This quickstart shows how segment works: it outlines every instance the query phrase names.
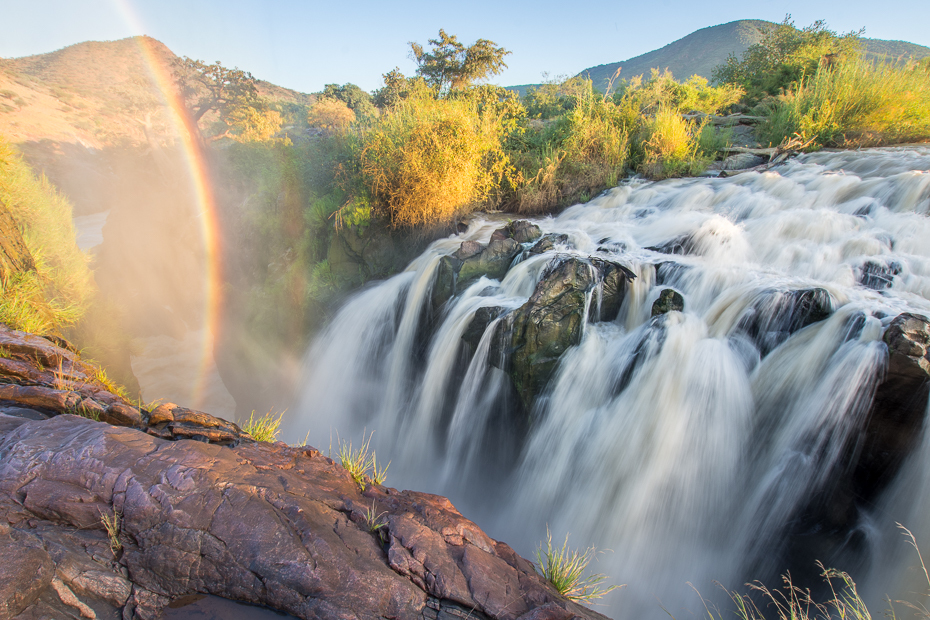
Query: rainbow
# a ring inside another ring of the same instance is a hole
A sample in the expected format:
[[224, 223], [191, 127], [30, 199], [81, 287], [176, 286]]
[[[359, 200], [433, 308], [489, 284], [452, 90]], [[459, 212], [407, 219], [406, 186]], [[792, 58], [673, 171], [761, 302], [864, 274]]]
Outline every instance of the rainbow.
[[[205, 288], [204, 303], [204, 315], [205, 319], [198, 372], [192, 387], [192, 407], [199, 407], [204, 400], [207, 374], [214, 364], [213, 347], [213, 337], [219, 327], [222, 272], [221, 251], [217, 209], [204, 151], [197, 137], [200, 133], [174, 84], [173, 76], [158, 55], [151, 38], [135, 35], [134, 40], [138, 46], [150, 79], [160, 93], [180, 142], [192, 191], [199, 214], [200, 231], [205, 255], [203, 279]], [[142, 34], [141, 24], [129, 0], [112, 0], [116, 9], [134, 32]]]

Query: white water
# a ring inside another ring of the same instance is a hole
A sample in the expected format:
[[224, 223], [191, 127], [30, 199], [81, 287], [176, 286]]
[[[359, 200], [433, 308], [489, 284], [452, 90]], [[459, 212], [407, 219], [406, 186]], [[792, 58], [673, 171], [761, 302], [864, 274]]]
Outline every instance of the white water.
[[[705, 611], [689, 582], [706, 597], [725, 604], [715, 581], [739, 590], [745, 580], [779, 575], [784, 533], [810, 499], [830, 488], [845, 446], [859, 431], [887, 357], [881, 331], [901, 311], [930, 315], [930, 147], [810, 154], [773, 171], [722, 178], [627, 184], [539, 223], [543, 231], [568, 234], [568, 245], [516, 264], [501, 282], [481, 279], [445, 306], [441, 325], [424, 325], [433, 273], [440, 256], [454, 252], [465, 238], [485, 242], [501, 222], [477, 221], [464, 234], [437, 242], [404, 273], [356, 294], [308, 352], [306, 385], [286, 431], [290, 440], [325, 446], [335, 434], [354, 439], [371, 430], [381, 461], [391, 460], [388, 485], [447, 494], [464, 514], [529, 558], [549, 526], [558, 541], [569, 531], [572, 546], [608, 549], [593, 568], [628, 586], [608, 596], [606, 613], [621, 618], [667, 617], [660, 604], [679, 618]], [[565, 353], [522, 443], [515, 425], [504, 422], [516, 411], [505, 374], [488, 361], [490, 328], [472, 356], [460, 338], [479, 306], [519, 307], [530, 297], [544, 267], [558, 254], [596, 255], [624, 263], [636, 274], [616, 321], [587, 324], [581, 344]], [[930, 493], [926, 493], [930, 448], [920, 448], [875, 509], [860, 513], [854, 532], [867, 542], [856, 547], [848, 566], [879, 614], [885, 594], [912, 599], [901, 568], [914, 564], [893, 524], [904, 521], [921, 537], [930, 535]], [[788, 336], [779, 322], [792, 302], [790, 292], [814, 288], [829, 292], [833, 314]], [[898, 265], [889, 289], [877, 291], [858, 284], [866, 260]], [[682, 293], [686, 310], [650, 321], [651, 306], [665, 286]], [[662, 254], [646, 249], [689, 234], [697, 250], [688, 256]], [[752, 315], [761, 332], [755, 343], [743, 327]]]

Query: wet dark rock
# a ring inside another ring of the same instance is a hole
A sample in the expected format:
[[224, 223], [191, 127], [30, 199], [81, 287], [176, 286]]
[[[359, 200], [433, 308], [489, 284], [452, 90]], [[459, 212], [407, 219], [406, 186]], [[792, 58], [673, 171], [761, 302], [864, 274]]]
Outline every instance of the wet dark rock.
[[492, 239], [486, 249], [481, 253], [466, 259], [458, 273], [458, 283], [456, 287], [457, 291], [462, 290], [469, 284], [483, 276], [493, 279], [502, 279], [507, 272], [514, 258], [519, 252], [521, 248], [520, 244], [512, 238], [498, 239]]
[[547, 268], [529, 300], [513, 314], [511, 338], [511, 360], [510, 375], [519, 394], [528, 411], [551, 377], [561, 355], [570, 347], [580, 343], [584, 319], [586, 295], [596, 284], [594, 269], [587, 261], [577, 257], [564, 258]]
[[530, 255], [538, 255], [553, 250], [556, 244], [562, 245], [568, 243], [568, 234], [563, 234], [550, 233], [541, 237], [528, 251]]
[[542, 236], [541, 231], [537, 225], [525, 220], [516, 220], [501, 228], [494, 231], [490, 239], [492, 242], [498, 240], [513, 239], [519, 243], [528, 243], [534, 241]]
[[696, 249], [696, 244], [692, 234], [686, 234], [654, 246], [645, 247], [645, 249], [665, 254], [676, 255], [690, 255], [695, 253]]
[[457, 251], [452, 255], [456, 258], [462, 261], [477, 255], [484, 251], [486, 246], [485, 246], [478, 242], [470, 240], [467, 240], [462, 243]]
[[437, 267], [436, 274], [431, 291], [431, 304], [434, 314], [450, 299], [454, 296], [459, 272], [464, 262], [453, 255], [442, 257]]
[[504, 312], [504, 308], [499, 306], [485, 306], [477, 309], [473, 319], [463, 333], [462, 338], [471, 348], [473, 352], [477, 349], [481, 339], [490, 324]]
[[897, 316], [885, 330], [883, 339], [888, 347], [888, 365], [884, 378], [877, 388], [866, 426], [861, 451], [854, 475], [856, 493], [859, 497], [873, 499], [897, 473], [904, 459], [913, 450], [923, 433], [930, 383], [930, 321], [927, 317], [907, 313]]
[[889, 288], [893, 285], [894, 276], [899, 275], [903, 269], [897, 261], [880, 262], [875, 260], [868, 260], [859, 269], [859, 273], [858, 282], [863, 286], [879, 291]]
[[750, 307], [737, 324], [736, 330], [745, 334], [758, 348], [762, 357], [766, 355], [797, 331], [812, 324], [826, 319], [834, 312], [835, 306], [832, 296], [825, 289], [819, 288], [788, 291], [772, 291]]
[[691, 269], [691, 266], [680, 263], [668, 261], [659, 263], [654, 266], [657, 285], [667, 285], [676, 283], [682, 275]]
[[[560, 618], [600, 620], [603, 616], [565, 600], [507, 545], [494, 540], [461, 515], [445, 497], [375, 486], [362, 490], [342, 467], [315, 450], [263, 443], [242, 443], [232, 448], [191, 441], [165, 441], [131, 428], [118, 427], [70, 415], [37, 421], [0, 416], [0, 618], [71, 618], [158, 618], [169, 602], [202, 593], [277, 609], [302, 619], [389, 618], [416, 620], [455, 616], [479, 619]], [[121, 514], [120, 551], [115, 554], [99, 515]], [[370, 532], [364, 514], [373, 507], [385, 524], [383, 537]], [[191, 410], [175, 407], [172, 416], [191, 418]]]
[[592, 257], [591, 262], [598, 273], [600, 284], [600, 292], [599, 299], [592, 299], [589, 312], [589, 318], [590, 322], [607, 321], [612, 321], [616, 319], [626, 294], [627, 285], [635, 279], [635, 274], [628, 268], [616, 262]]
[[684, 309], [684, 297], [677, 291], [670, 288], [665, 288], [660, 292], [659, 296], [653, 304], [651, 311], [651, 316], [656, 317], [674, 311], [682, 312]]

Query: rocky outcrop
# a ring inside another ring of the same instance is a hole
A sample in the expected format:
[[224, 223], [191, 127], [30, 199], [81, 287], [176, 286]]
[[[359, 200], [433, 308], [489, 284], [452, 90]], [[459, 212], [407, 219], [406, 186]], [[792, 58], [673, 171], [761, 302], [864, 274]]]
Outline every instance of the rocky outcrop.
[[660, 292], [659, 296], [653, 304], [651, 311], [651, 316], [654, 317], [665, 314], [672, 311], [676, 311], [680, 312], [684, 310], [684, 297], [677, 291], [670, 288], [665, 288]]
[[256, 442], [233, 423], [167, 402], [147, 410], [126, 402], [91, 376], [92, 370], [73, 353], [45, 339], [0, 328], [0, 342], [5, 352], [0, 388], [0, 619], [93, 618], [155, 619], [169, 602], [200, 593], [256, 604], [312, 619], [381, 618], [436, 620], [450, 617], [505, 620], [603, 618], [564, 599], [506, 544], [491, 539], [442, 497], [376, 486], [362, 489], [341, 466], [312, 448]]
[[234, 445], [244, 440], [252, 441], [251, 437], [235, 424], [205, 413], [184, 408], [171, 403], [163, 403], [148, 410], [133, 404], [111, 390], [111, 386], [103, 383], [96, 368], [83, 362], [76, 353], [55, 343], [48, 337], [41, 337], [11, 329], [0, 323], [0, 348], [5, 354], [0, 359], [0, 405], [32, 408], [39, 416], [48, 417], [69, 413], [116, 425], [138, 428], [149, 434], [165, 439], [191, 439], [223, 445]]
[[529, 243], [540, 238], [541, 232], [538, 226], [525, 220], [516, 220], [493, 232], [487, 246], [472, 240], [463, 241], [456, 253], [441, 258], [435, 275], [431, 296], [431, 304], [434, 314], [447, 301], [458, 292], [462, 291], [481, 277], [501, 280], [505, 276], [515, 258], [521, 251], [524, 243]]
[[516, 388], [528, 410], [551, 376], [561, 355], [571, 346], [578, 344], [581, 340], [586, 308], [586, 297], [596, 284], [596, 272], [590, 263], [579, 257], [572, 257], [556, 262], [542, 276], [533, 294], [525, 304], [511, 314], [511, 351], [510, 374]]
[[763, 357], [783, 342], [792, 334], [807, 326], [825, 319], [834, 312], [835, 305], [832, 297], [827, 290], [820, 288], [786, 291], [772, 291], [762, 297], [748, 309], [740, 320], [736, 328], [754, 342]]
[[913, 450], [923, 433], [930, 386], [930, 321], [927, 317], [906, 313], [896, 317], [885, 330], [883, 339], [888, 348], [888, 364], [884, 378], [877, 388], [864, 434], [864, 439], [853, 477], [857, 496], [871, 501], [897, 473], [903, 461]]
[[[442, 497], [381, 487], [360, 488], [343, 468], [312, 448], [248, 442], [232, 448], [192, 441], [167, 441], [132, 428], [121, 428], [67, 414], [43, 421], [0, 415], [0, 542], [0, 565], [1, 617], [95, 617], [156, 618], [168, 602], [198, 592], [272, 607], [302, 618], [391, 618], [430, 619], [458, 610], [473, 617], [507, 620], [545, 616], [564, 620], [601, 617], [560, 597], [527, 562], [505, 544], [491, 539]], [[119, 530], [108, 533], [101, 516], [119, 515]]]

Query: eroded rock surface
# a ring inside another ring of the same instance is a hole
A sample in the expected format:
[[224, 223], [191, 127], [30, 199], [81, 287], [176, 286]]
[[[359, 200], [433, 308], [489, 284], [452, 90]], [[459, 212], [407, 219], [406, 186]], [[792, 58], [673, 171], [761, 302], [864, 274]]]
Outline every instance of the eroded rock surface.
[[[269, 606], [303, 618], [435, 618], [442, 603], [471, 611], [473, 617], [515, 620], [544, 606], [559, 618], [600, 617], [559, 597], [508, 545], [492, 540], [442, 497], [381, 487], [361, 490], [344, 469], [312, 448], [249, 442], [233, 448], [193, 441], [167, 441], [132, 428], [118, 427], [72, 415], [62, 415], [46, 420], [29, 420], [0, 414], [0, 540], [13, 543], [0, 546], [0, 583], [5, 601], [0, 618], [11, 618], [39, 605], [64, 604], [77, 617], [85, 606], [98, 617], [154, 618], [169, 601], [197, 592]], [[113, 552], [100, 515], [120, 514], [119, 551]], [[372, 509], [384, 526], [372, 532], [365, 513]]]
[[[344, 469], [312, 448], [258, 443], [231, 422], [170, 403], [142, 410], [107, 390], [75, 354], [44, 338], [0, 328], [0, 343], [7, 355], [0, 363], [0, 455], [0, 620], [61, 618], [156, 619], [171, 601], [201, 593], [270, 607], [302, 618], [347, 620], [385, 618], [435, 620], [452, 617], [515, 620], [522, 618], [597, 619], [602, 616], [565, 600], [507, 545], [491, 539], [442, 497], [381, 487], [360, 488]], [[104, 519], [118, 517], [119, 528], [108, 533]]]

